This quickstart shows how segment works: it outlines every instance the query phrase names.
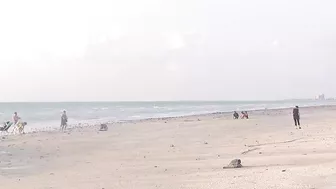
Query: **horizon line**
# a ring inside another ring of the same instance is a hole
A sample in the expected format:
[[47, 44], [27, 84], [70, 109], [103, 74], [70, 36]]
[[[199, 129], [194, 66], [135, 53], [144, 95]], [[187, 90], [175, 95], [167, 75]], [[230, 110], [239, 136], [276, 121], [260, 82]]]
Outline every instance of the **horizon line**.
[[[321, 100], [310, 98], [303, 98], [301, 99], [290, 99], [270, 100], [140, 100], [138, 101], [134, 100], [130, 100], [110, 101], [0, 101], [0, 103], [121, 103], [148, 102], [272, 102], [285, 101], [304, 100], [312, 100], [321, 101]], [[331, 99], [324, 99], [327, 100], [336, 100], [333, 98]]]

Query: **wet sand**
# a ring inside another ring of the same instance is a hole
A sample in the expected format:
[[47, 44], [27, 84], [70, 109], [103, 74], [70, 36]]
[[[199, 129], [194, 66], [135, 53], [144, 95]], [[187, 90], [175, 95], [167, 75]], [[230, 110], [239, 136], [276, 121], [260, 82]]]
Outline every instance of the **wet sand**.
[[[215, 114], [164, 119], [155, 119], [109, 125], [109, 130], [105, 132], [98, 132], [99, 127], [92, 127], [73, 129], [65, 133], [55, 132], [44, 132], [28, 134], [21, 136], [5, 136], [1, 139], [0, 152], [0, 174], [1, 188], [14, 189], [18, 188], [37, 189], [57, 188], [68, 189], [133, 189], [150, 189], [154, 188], [169, 189], [221, 189], [225, 188], [240, 189], [252, 188], [265, 189], [293, 189], [332, 188], [336, 177], [336, 118], [334, 114], [336, 107], [312, 107], [301, 109], [302, 123], [302, 130], [295, 129], [292, 118], [290, 109], [260, 111], [250, 112], [250, 120], [232, 120], [231, 114]], [[240, 158], [244, 167], [239, 169], [222, 169], [234, 158]]]

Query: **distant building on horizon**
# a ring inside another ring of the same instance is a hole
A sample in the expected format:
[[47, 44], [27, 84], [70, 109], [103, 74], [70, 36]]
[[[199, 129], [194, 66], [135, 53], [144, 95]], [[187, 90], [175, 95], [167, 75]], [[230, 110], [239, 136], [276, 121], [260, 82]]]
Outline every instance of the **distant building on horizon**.
[[323, 94], [319, 94], [321, 95], [317, 95], [315, 99], [316, 100], [325, 100], [325, 95]]

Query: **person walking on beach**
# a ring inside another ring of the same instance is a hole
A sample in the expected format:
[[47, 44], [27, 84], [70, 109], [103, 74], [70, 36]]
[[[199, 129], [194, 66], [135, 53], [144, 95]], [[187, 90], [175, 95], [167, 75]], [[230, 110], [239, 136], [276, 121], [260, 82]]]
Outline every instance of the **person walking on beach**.
[[65, 130], [67, 126], [68, 118], [66, 114], [66, 111], [64, 110], [61, 116], [61, 131]]
[[300, 122], [300, 117], [299, 108], [297, 105], [293, 110], [293, 117], [296, 128], [298, 125], [300, 130], [301, 129]]

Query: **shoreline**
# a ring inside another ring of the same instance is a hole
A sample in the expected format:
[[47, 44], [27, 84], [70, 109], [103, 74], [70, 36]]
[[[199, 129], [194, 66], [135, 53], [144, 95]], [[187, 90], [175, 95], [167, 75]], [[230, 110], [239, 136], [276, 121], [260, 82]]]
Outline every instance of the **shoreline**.
[[[90, 128], [95, 127], [99, 128], [101, 124], [107, 124], [108, 126], [115, 125], [119, 125], [132, 123], [132, 124], [148, 122], [169, 121], [169, 120], [190, 119], [201, 117], [205, 118], [213, 116], [224, 116], [227, 118], [231, 118], [233, 112], [231, 111], [229, 112], [217, 112], [201, 114], [189, 115], [180, 116], [164, 117], [137, 119], [129, 120], [111, 121], [95, 123], [89, 124], [91, 123], [84, 123], [72, 124], [68, 125], [67, 130], [72, 131], [72, 130]], [[270, 109], [264, 109], [248, 110], [249, 115], [251, 120], [251, 114], [253, 116], [255, 114], [269, 113], [281, 111], [287, 111], [287, 109], [290, 114], [292, 109], [293, 108], [274, 108]], [[60, 132], [58, 127], [45, 127], [39, 129], [35, 128], [31, 128], [26, 131], [26, 134], [34, 133], [47, 132]], [[306, 110], [320, 108], [336, 108], [336, 105], [320, 105], [316, 106], [312, 106], [300, 107], [300, 110]], [[13, 134], [8, 134], [10, 135], [6, 135], [6, 136], [10, 136]]]
[[[162, 120], [171, 119], [184, 118], [201, 116], [203, 117], [215, 115], [224, 115], [222, 114], [232, 115], [233, 111], [218, 111], [220, 112], [206, 113], [202, 114], [186, 115], [177, 116], [167, 117], [157, 117], [140, 119], [130, 120], [122, 120], [117, 122], [134, 122], [152, 120]], [[247, 110], [243, 110], [237, 111], [240, 115], [240, 111], [248, 111], [248, 113], [256, 113], [269, 111], [286, 110], [291, 110], [294, 108], [290, 107], [285, 107], [287, 108], [279, 108], [261, 109]], [[335, 107], [336, 109], [336, 105], [317, 105], [315, 106], [309, 106], [299, 107], [301, 109], [322, 108], [330, 108]]]
[[197, 116], [207, 114], [225, 113], [235, 111], [251, 111], [269, 109], [280, 109], [293, 107], [294, 105], [298, 105], [301, 107], [316, 106], [331, 105], [336, 105], [336, 101], [312, 101], [303, 100], [299, 101], [295, 100], [284, 100], [280, 101], [208, 101], [203, 101], [199, 102], [195, 101], [169, 102], [131, 102], [127, 103], [121, 102], [102, 102], [58, 103], [30, 103], [26, 104], [18, 103], [10, 103], [7, 105], [0, 108], [0, 119], [4, 121], [10, 120], [13, 112], [19, 112], [19, 116], [23, 118], [28, 123], [30, 128], [43, 129], [51, 127], [54, 128], [58, 128], [60, 123], [59, 116], [64, 109], [67, 110], [71, 125], [88, 125], [104, 123], [135, 121], [146, 119], [165, 118], [188, 116]]

